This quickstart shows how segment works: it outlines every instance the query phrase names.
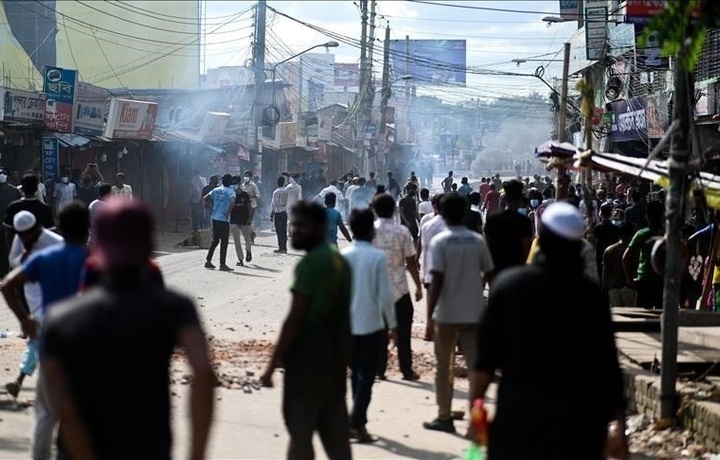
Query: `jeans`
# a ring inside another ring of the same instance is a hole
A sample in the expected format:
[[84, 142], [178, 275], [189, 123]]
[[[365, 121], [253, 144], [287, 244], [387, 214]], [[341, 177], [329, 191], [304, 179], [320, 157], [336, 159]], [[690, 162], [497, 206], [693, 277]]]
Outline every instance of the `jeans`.
[[353, 346], [350, 365], [351, 372], [351, 381], [353, 400], [352, 411], [350, 417], [352, 428], [363, 428], [367, 423], [367, 412], [371, 399], [372, 389], [380, 359], [380, 352], [385, 342], [384, 338], [388, 335], [384, 329], [370, 334], [353, 336]]
[[204, 227], [202, 228], [211, 228], [212, 218], [211, 220], [212, 212], [212, 208], [204, 208]]
[[[414, 310], [414, 308], [409, 294], [406, 294], [395, 303], [395, 307], [397, 324], [397, 351], [400, 370], [405, 377], [413, 373], [412, 364], [411, 333]], [[384, 345], [380, 352], [381, 359], [378, 369], [378, 375], [384, 375], [387, 369], [388, 351], [389, 340], [385, 334]]]
[[31, 376], [35, 371], [37, 367], [38, 361], [38, 339], [32, 339], [27, 342], [26, 350], [25, 348], [20, 366], [20, 372], [27, 376]]
[[36, 386], [35, 419], [33, 426], [31, 438], [31, 452], [33, 460], [49, 460], [51, 457], [51, 449], [53, 442], [53, 437], [55, 429], [58, 423], [58, 418], [51, 405], [45, 378], [41, 367]]
[[454, 387], [454, 364], [455, 350], [458, 342], [463, 350], [468, 371], [474, 368], [477, 344], [477, 324], [459, 324], [435, 323], [434, 345], [436, 360], [435, 390], [438, 409], [438, 418], [444, 420], [450, 419]]
[[287, 229], [288, 217], [287, 212], [274, 213], [274, 224], [277, 236], [278, 243], [278, 247], [280, 251], [287, 251]]
[[335, 460], [348, 460], [352, 458], [348, 436], [349, 424], [346, 402], [346, 391], [347, 379], [345, 367], [330, 366], [321, 371], [303, 369], [302, 365], [290, 367], [286, 364], [283, 392], [283, 415], [290, 438], [290, 442], [287, 456], [288, 460], [311, 460], [315, 458], [313, 446], [313, 435], [317, 430], [328, 458]]
[[227, 222], [213, 220], [212, 223], [213, 235], [213, 239], [207, 255], [207, 261], [211, 262], [215, 250], [220, 243], [220, 264], [225, 266], [226, 262], [227, 251], [229, 243], [229, 238], [230, 224]]
[[201, 203], [191, 203], [191, 217], [192, 227], [195, 232], [199, 229], [205, 228], [204, 209], [204, 205]]
[[252, 253], [251, 252], [252, 244], [252, 228], [248, 225], [244, 225], [230, 224], [230, 231], [233, 238], [233, 242], [235, 247], [236, 254], [239, 262], [243, 261], [244, 257], [241, 240], [240, 238], [241, 232], [245, 242], [245, 247], [248, 254]]

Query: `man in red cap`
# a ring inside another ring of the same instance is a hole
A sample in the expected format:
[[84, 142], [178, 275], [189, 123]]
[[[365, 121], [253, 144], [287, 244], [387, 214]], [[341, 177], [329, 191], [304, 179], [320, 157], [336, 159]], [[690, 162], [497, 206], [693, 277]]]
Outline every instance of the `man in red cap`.
[[[189, 299], [165, 289], [145, 276], [153, 246], [153, 220], [149, 209], [135, 201], [112, 200], [98, 213], [95, 229], [95, 256], [103, 275], [102, 283], [83, 295], [64, 302], [52, 309], [46, 320], [41, 355], [55, 407], [61, 420], [60, 450], [73, 458], [140, 458], [169, 459], [171, 454], [170, 402], [168, 369], [175, 345], [183, 349], [194, 372], [191, 400], [192, 434], [191, 459], [204, 459], [213, 410], [214, 374], [210, 364], [205, 338], [195, 307]], [[144, 407], [140, 417], [136, 407]]]

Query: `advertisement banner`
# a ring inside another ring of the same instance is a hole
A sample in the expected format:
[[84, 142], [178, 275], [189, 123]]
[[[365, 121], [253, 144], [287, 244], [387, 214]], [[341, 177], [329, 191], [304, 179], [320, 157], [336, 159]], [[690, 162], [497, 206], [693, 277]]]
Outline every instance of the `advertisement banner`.
[[46, 106], [45, 98], [43, 94], [0, 87], [0, 99], [3, 109], [0, 113], [0, 121], [16, 121], [34, 123], [43, 123]]
[[[638, 24], [646, 24], [650, 22], [652, 18], [662, 12], [668, 4], [668, 0], [627, 0], [626, 9], [626, 14], [627, 22]], [[699, 17], [701, 2], [697, 2], [692, 15], [695, 18]]]
[[58, 176], [59, 167], [58, 144], [58, 139], [54, 137], [42, 137], [42, 174], [46, 181], [54, 181]]
[[390, 40], [390, 53], [394, 75], [401, 76], [410, 75], [414, 84], [459, 84], [464, 86], [466, 82], [466, 40]]
[[568, 20], [578, 20], [580, 4], [579, 0], [559, 0], [560, 8], [560, 15], [563, 19]]
[[203, 120], [203, 122], [198, 133], [197, 140], [201, 142], [208, 138], [220, 136], [224, 134], [230, 118], [230, 114], [218, 112], [207, 112]]
[[668, 124], [667, 111], [667, 99], [662, 95], [655, 95], [650, 97], [638, 97], [612, 102], [613, 112], [612, 128], [613, 142], [623, 142], [649, 138], [654, 139], [661, 138], [664, 134]]
[[73, 108], [75, 100], [77, 80], [77, 71], [63, 68], [47, 66], [43, 68], [43, 91], [46, 96], [45, 124], [49, 129], [56, 130], [60, 132], [73, 132]]
[[83, 82], [77, 82], [76, 100], [73, 113], [73, 119], [74, 131], [81, 134], [98, 135], [102, 135], [105, 119], [108, 113], [110, 96], [109, 92], [103, 88]]
[[292, 147], [296, 145], [296, 140], [298, 133], [298, 126], [296, 122], [282, 122], [277, 124], [276, 129], [274, 146], [279, 149]]
[[141, 101], [116, 98], [112, 98], [110, 104], [109, 112], [107, 122], [104, 131], [104, 137], [111, 139], [131, 139], [146, 140], [152, 138], [153, 131], [156, 118], [158, 105], [152, 102]]

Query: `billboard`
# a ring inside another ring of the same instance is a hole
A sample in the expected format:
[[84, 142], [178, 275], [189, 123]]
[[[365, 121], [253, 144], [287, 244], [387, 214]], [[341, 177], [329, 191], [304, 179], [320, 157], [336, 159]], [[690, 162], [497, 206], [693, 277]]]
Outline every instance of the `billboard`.
[[665, 95], [658, 94], [644, 97], [637, 97], [626, 100], [619, 100], [611, 103], [613, 108], [611, 129], [612, 129], [613, 142], [620, 142], [652, 138], [662, 138], [668, 125], [667, 102]]
[[559, 0], [560, 11], [560, 15], [563, 19], [568, 20], [579, 20], [579, 16], [580, 0]]
[[411, 74], [414, 84], [457, 84], [466, 85], [466, 40], [390, 40], [390, 53], [394, 75], [398, 77]]
[[73, 107], [75, 100], [77, 81], [77, 70], [65, 69], [56, 67], [47, 66], [43, 68], [43, 91], [46, 96], [45, 124], [49, 129], [56, 130], [60, 132], [73, 132]]
[[73, 112], [73, 116], [74, 132], [81, 134], [96, 135], [102, 135], [104, 127], [104, 122], [108, 112], [110, 96], [109, 92], [103, 88], [83, 82], [78, 82], [77, 89], [76, 101]]
[[152, 137], [155, 122], [157, 114], [157, 104], [152, 102], [139, 101], [117, 98], [112, 98], [110, 104], [108, 117], [104, 132], [104, 137], [111, 139], [135, 139], [146, 140]]
[[0, 111], [0, 121], [14, 121], [43, 124], [46, 105], [45, 98], [43, 94], [0, 87], [0, 100], [2, 103], [2, 111]]

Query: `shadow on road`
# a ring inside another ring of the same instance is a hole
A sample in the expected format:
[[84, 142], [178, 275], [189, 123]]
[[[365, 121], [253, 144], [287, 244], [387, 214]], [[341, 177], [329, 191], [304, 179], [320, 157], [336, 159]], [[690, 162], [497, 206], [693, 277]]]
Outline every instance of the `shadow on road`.
[[449, 460], [459, 458], [461, 453], [449, 453], [432, 451], [413, 448], [399, 442], [378, 436], [378, 441], [373, 445], [379, 448], [387, 451], [393, 454], [406, 458], [410, 458], [420, 460]]

